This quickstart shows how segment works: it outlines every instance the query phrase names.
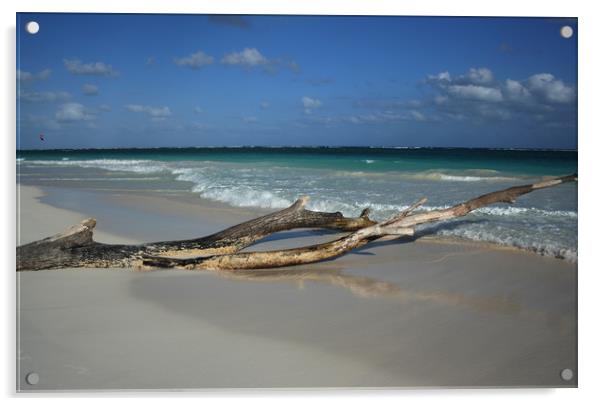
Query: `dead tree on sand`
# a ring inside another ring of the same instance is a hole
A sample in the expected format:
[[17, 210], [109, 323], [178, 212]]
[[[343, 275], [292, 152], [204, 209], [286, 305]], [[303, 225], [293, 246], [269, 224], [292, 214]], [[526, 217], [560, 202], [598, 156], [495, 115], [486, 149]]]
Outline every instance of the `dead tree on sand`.
[[[93, 230], [97, 220], [89, 218], [63, 232], [48, 238], [17, 247], [17, 271], [63, 268], [102, 267], [137, 267], [224, 270], [262, 269], [313, 263], [337, 257], [377, 239], [392, 236], [413, 236], [416, 226], [464, 216], [476, 209], [496, 203], [514, 203], [517, 197], [536, 190], [555, 186], [564, 183], [577, 181], [576, 174], [510, 188], [486, 194], [445, 209], [413, 213], [426, 202], [426, 197], [387, 220], [377, 223], [369, 218], [369, 209], [364, 209], [358, 218], [346, 218], [340, 213], [326, 213], [307, 210], [305, 206], [309, 199], [303, 196], [286, 209], [245, 222], [208, 236], [190, 240], [158, 242], [135, 245], [111, 244], [100, 243], [93, 240]], [[239, 252], [244, 248], [274, 233], [297, 228], [322, 228], [349, 232], [349, 234], [329, 242], [297, 248], [260, 252]]]

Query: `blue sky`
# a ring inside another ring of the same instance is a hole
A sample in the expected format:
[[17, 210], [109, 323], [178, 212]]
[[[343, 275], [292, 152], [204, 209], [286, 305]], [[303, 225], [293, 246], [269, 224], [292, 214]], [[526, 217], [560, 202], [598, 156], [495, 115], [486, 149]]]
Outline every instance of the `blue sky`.
[[[577, 25], [574, 19], [493, 18], [266, 16], [52, 14], [17, 14], [17, 60], [18, 148], [78, 148], [265, 145], [340, 145], [577, 148]], [[34, 20], [41, 25], [36, 36], [24, 32], [25, 23]], [[560, 36], [560, 27], [570, 25], [576, 34], [568, 40]]]

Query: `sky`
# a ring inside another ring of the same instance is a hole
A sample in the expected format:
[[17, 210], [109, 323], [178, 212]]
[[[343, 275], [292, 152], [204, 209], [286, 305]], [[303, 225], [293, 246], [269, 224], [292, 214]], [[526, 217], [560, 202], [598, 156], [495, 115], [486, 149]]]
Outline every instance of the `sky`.
[[[266, 145], [273, 146], [401, 146], [576, 149], [577, 143], [577, 19], [543, 18], [494, 18], [297, 16], [61, 14], [18, 13], [17, 18], [17, 148], [122, 148]], [[24, 30], [28, 21], [38, 21], [41, 30], [33, 36]], [[561, 27], [569, 25], [575, 34], [567, 39], [560, 35]]]

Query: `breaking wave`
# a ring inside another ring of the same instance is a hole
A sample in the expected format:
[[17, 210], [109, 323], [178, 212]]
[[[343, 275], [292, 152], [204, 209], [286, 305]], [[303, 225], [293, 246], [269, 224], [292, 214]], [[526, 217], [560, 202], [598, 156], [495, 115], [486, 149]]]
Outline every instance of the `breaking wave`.
[[422, 180], [440, 181], [461, 182], [490, 182], [511, 181], [515, 181], [519, 179], [518, 177], [501, 176], [492, 175], [488, 176], [464, 175], [448, 174], [450, 173], [425, 171], [419, 173], [406, 175], [409, 177]]
[[[294, 168], [202, 161], [165, 161], [138, 159], [93, 159], [89, 160], [40, 160], [26, 161], [27, 165], [59, 167], [94, 168], [123, 173], [116, 176], [114, 180], [173, 179], [192, 183], [190, 190], [203, 198], [239, 207], [254, 207], [268, 209], [279, 209], [289, 206], [302, 194], [310, 194], [309, 209], [330, 212], [340, 211], [347, 216], [357, 216], [362, 209], [370, 207], [374, 219], [381, 220], [406, 208], [419, 197], [428, 196], [430, 202], [419, 210], [438, 210], [449, 208], [452, 203], [466, 199], [466, 187], [456, 186], [451, 182], [472, 182], [470, 195], [492, 190], [491, 182], [512, 184], [525, 178], [487, 170], [458, 171], [384, 172], [340, 171], [309, 169], [301, 171]], [[481, 208], [468, 218], [430, 229], [432, 233], [523, 248], [547, 256], [558, 257], [577, 262], [577, 235], [576, 231], [578, 214], [572, 202], [559, 207], [555, 202], [567, 196], [562, 195], [544, 200], [537, 200], [538, 196], [530, 195], [515, 206], [500, 205]], [[132, 173], [140, 175], [154, 175], [141, 178], [132, 177]], [[363, 160], [367, 165], [375, 161]], [[551, 193], [561, 193], [550, 189]]]

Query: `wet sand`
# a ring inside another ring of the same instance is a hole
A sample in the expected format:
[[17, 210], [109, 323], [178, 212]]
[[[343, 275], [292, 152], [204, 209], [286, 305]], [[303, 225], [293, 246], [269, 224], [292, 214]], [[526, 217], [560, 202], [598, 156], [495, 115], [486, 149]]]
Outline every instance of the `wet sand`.
[[[563, 368], [576, 369], [576, 264], [513, 249], [421, 238], [413, 242], [377, 242], [338, 259], [312, 265], [277, 270], [246, 272], [164, 271], [141, 272], [109, 269], [55, 270], [19, 273], [18, 382], [20, 391], [102, 389], [173, 389], [241, 387], [291, 387], [576, 386], [576, 377], [567, 383], [559, 377]], [[227, 207], [176, 194], [165, 196], [128, 191], [98, 192], [73, 188], [20, 186], [20, 244], [55, 234], [89, 216], [97, 217], [96, 239], [105, 242], [128, 242], [192, 238], [254, 217], [262, 212]], [[301, 245], [334, 238], [336, 233], [297, 230], [277, 235], [247, 250]], [[39, 384], [29, 385], [23, 378], [32, 371], [40, 375]]]

